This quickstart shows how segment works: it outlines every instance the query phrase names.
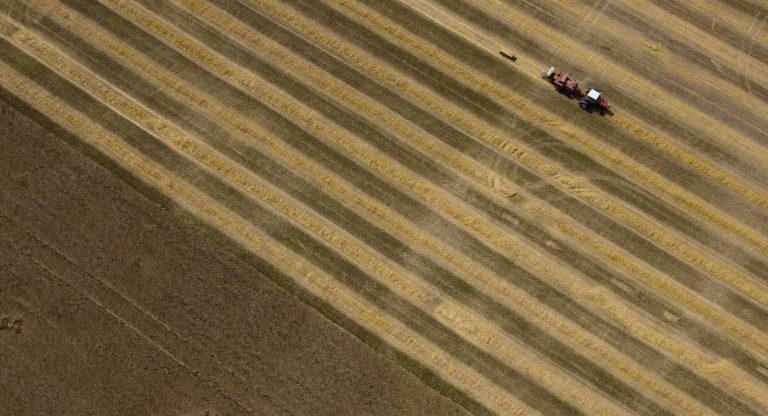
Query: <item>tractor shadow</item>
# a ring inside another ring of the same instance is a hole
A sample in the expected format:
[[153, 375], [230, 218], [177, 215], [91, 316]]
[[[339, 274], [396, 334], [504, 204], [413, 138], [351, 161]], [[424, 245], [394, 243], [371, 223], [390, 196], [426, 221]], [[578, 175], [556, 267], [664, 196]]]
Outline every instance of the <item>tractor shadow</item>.
[[599, 115], [603, 117], [611, 117], [615, 114], [614, 113], [612, 110], [608, 109], [602, 112], [598, 112]]
[[615, 114], [614, 113], [613, 111], [609, 109], [602, 111], [596, 110], [591, 108], [581, 110], [590, 114], [596, 114], [602, 117], [611, 117]]

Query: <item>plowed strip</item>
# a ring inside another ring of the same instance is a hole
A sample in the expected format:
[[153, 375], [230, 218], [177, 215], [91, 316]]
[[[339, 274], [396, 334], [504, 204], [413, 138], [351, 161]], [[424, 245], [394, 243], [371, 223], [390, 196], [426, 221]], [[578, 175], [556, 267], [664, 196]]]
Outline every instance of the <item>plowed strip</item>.
[[462, 387], [470, 389], [480, 399], [491, 404], [496, 411], [513, 414], [529, 414], [532, 410], [511, 400], [508, 394], [498, 392], [484, 379], [472, 371], [460, 365], [414, 334], [388, 316], [370, 306], [356, 295], [313, 267], [250, 225], [166, 170], [150, 162], [111, 133], [93, 124], [88, 120], [69, 110], [55, 98], [24, 80], [20, 74], [1, 62], [0, 71], [8, 82], [6, 86], [14, 93], [32, 102], [45, 103], [45, 113], [105, 153], [114, 157], [116, 161], [153, 186], [158, 187], [167, 195], [180, 203], [187, 209], [243, 244], [252, 251], [268, 258], [314, 294], [329, 303], [337, 306], [349, 317], [359, 324], [371, 329], [388, 341], [420, 360], [431, 362], [430, 366]]

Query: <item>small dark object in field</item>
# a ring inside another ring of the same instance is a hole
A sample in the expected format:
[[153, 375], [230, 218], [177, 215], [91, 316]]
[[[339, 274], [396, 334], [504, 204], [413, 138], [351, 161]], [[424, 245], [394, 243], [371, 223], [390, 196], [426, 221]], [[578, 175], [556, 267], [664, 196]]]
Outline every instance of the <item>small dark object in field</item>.
[[514, 55], [510, 55], [502, 51], [500, 51], [500, 54], [504, 57], [511, 60], [513, 62], [517, 60], [517, 57]]
[[20, 334], [21, 330], [22, 319], [18, 317], [3, 316], [0, 320], [0, 330], [6, 329], [15, 331]]

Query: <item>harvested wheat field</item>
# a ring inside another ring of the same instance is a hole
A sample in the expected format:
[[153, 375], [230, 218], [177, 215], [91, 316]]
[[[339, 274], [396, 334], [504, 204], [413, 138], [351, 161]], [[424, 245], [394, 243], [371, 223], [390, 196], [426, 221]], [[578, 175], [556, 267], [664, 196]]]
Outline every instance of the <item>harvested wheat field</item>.
[[[7, 0], [0, 2], [0, 95], [12, 107], [2, 141], [0, 344], [1, 401], [12, 414], [95, 414], [210, 415], [253, 414], [768, 415], [768, 86], [768, 4], [760, 0], [355, 0]], [[583, 110], [539, 75], [551, 65], [570, 72], [583, 88], [597, 84], [612, 107], [605, 113]]]

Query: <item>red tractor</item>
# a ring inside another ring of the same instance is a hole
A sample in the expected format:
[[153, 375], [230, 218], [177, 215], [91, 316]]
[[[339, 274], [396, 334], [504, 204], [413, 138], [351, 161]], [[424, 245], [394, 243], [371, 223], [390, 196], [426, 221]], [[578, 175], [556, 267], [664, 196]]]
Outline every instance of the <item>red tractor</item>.
[[546, 71], [541, 72], [541, 76], [555, 86], [556, 91], [565, 95], [570, 98], [579, 98], [579, 106], [583, 109], [591, 112], [596, 110], [602, 114], [605, 113], [610, 105], [606, 100], [602, 98], [601, 93], [598, 89], [591, 87], [588, 89], [586, 95], [582, 93], [577, 82], [567, 73], [556, 69], [555, 67], [551, 67]]

